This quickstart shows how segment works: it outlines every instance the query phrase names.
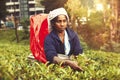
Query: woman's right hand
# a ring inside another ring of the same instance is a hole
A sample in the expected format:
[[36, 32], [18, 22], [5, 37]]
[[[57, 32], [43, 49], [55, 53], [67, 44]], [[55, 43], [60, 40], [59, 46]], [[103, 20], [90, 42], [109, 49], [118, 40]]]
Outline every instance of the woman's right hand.
[[83, 70], [79, 65], [78, 67], [78, 63], [75, 61], [67, 60], [66, 59], [65, 64], [68, 65], [73, 69], [79, 71], [83, 71]]
[[58, 64], [63, 63], [63, 67], [65, 65], [69, 66], [73, 69], [79, 71], [83, 71], [83, 70], [79, 65], [78, 67], [78, 63], [75, 61], [73, 61], [69, 59], [62, 59], [56, 56], [54, 56], [53, 61], [53, 63], [57, 63]]

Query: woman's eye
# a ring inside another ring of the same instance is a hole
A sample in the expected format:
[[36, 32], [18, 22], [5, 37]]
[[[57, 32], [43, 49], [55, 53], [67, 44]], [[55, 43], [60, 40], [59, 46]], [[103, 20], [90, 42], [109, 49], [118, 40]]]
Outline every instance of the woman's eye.
[[60, 23], [62, 21], [58, 20], [57, 23]]
[[59, 23], [63, 22], [64, 23], [68, 21], [66, 20], [58, 20], [57, 23]]
[[63, 22], [67, 22], [67, 20], [63, 20]]

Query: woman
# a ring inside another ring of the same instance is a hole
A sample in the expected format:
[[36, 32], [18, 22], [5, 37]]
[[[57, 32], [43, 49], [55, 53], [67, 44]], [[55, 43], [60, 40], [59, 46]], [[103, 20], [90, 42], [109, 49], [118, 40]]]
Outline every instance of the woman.
[[78, 65], [76, 61], [69, 60], [71, 59], [69, 57], [72, 55], [77, 56], [78, 54], [83, 52], [82, 48], [81, 48], [79, 40], [75, 32], [68, 28], [68, 26], [69, 18], [65, 9], [63, 8], [59, 8], [57, 9], [56, 9], [52, 11], [48, 14], [48, 19], [50, 23], [50, 26], [52, 29], [50, 33], [46, 38], [44, 44], [44, 48], [46, 55], [47, 60], [51, 63], [55, 63], [60, 64], [62, 63], [63, 65], [67, 65], [71, 67], [72, 69], [76, 70], [80, 70], [80, 71], [82, 70]]

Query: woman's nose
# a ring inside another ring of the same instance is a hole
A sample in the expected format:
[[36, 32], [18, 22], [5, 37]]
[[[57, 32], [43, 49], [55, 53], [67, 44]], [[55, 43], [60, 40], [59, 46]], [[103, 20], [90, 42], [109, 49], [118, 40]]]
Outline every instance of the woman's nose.
[[65, 24], [64, 21], [61, 21], [61, 25], [64, 25]]
[[63, 21], [62, 23], [61, 21], [61, 25], [64, 25]]

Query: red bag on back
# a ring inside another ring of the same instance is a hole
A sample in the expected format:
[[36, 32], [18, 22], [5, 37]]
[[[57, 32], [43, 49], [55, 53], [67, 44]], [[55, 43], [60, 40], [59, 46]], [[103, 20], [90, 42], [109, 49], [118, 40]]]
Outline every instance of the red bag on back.
[[47, 62], [44, 50], [44, 40], [48, 33], [49, 33], [48, 28], [48, 22], [47, 18], [48, 14], [37, 14], [39, 15], [34, 15], [30, 17], [30, 49], [35, 59], [43, 63], [46, 63]]

